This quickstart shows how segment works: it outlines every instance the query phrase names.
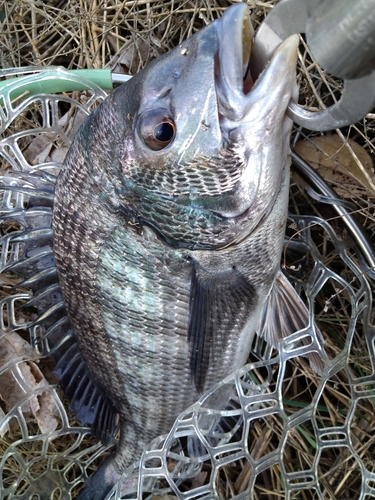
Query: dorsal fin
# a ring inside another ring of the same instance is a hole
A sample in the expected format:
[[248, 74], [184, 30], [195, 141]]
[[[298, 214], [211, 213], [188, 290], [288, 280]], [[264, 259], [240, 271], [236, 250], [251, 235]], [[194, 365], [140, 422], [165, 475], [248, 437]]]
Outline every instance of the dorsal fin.
[[[11, 271], [21, 276], [24, 281], [16, 286], [27, 286], [33, 290], [32, 298], [20, 306], [24, 309], [31, 306], [37, 309], [38, 317], [30, 327], [31, 344], [43, 355], [52, 354], [57, 362], [55, 370], [60, 380], [60, 384], [65, 394], [70, 401], [70, 407], [83, 425], [90, 424], [93, 434], [105, 444], [110, 444], [116, 432], [117, 411], [98, 387], [83, 358], [70, 324], [63, 301], [57, 274], [52, 247], [51, 228], [51, 214], [50, 201], [53, 197], [54, 179], [51, 175], [45, 177], [36, 175], [22, 174], [17, 177], [30, 181], [30, 185], [26, 190], [22, 186], [10, 185], [11, 178], [6, 177], [0, 178], [5, 184], [1, 188], [15, 193], [22, 192], [30, 196], [27, 208], [16, 206], [13, 210], [5, 201], [0, 210], [0, 221], [11, 220], [16, 221], [21, 225], [21, 229], [5, 235], [0, 240], [1, 251], [0, 260], [0, 271]], [[43, 204], [43, 197], [47, 205], [31, 208], [36, 204]], [[36, 330], [44, 332], [42, 338]], [[13, 255], [11, 260], [8, 254]]]
[[103, 393], [97, 386], [94, 379], [83, 358], [80, 350], [74, 338], [72, 343], [59, 358], [56, 366], [55, 371], [59, 378], [60, 384], [70, 402], [70, 408], [75, 414], [77, 419], [81, 421], [83, 425], [90, 425], [93, 434], [106, 445], [112, 441], [117, 429], [116, 418], [117, 420], [117, 412], [115, 408], [108, 400]]

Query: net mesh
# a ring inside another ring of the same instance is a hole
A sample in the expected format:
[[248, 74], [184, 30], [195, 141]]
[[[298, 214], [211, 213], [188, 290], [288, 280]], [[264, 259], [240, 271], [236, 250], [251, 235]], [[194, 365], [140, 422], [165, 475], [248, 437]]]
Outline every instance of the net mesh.
[[[249, 364], [214, 387], [195, 404], [178, 417], [168, 435], [155, 439], [145, 450], [139, 462], [131, 467], [109, 495], [111, 499], [129, 498], [228, 499], [268, 498], [307, 499], [375, 498], [375, 382], [374, 371], [375, 335], [371, 277], [365, 272], [360, 252], [347, 232], [326, 206], [320, 218], [305, 200], [306, 194], [299, 182], [293, 181], [291, 187], [292, 204], [282, 268], [308, 305], [310, 314], [309, 326], [280, 341], [277, 351], [256, 338]], [[1, 267], [0, 326], [0, 497], [6, 499], [72, 499], [114, 445], [104, 447], [90, 436], [90, 431], [75, 420], [59, 390], [45, 332], [36, 322], [38, 311], [33, 307], [30, 287], [16, 275], [22, 253], [22, 233], [50, 225], [50, 208], [39, 206], [36, 212], [25, 214], [24, 209], [31, 195], [37, 199], [39, 190], [27, 175], [42, 172], [44, 176], [57, 173], [78, 125], [106, 95], [93, 85], [84, 92], [71, 95], [41, 95], [12, 99], [13, 83], [6, 87], [2, 95], [0, 155], [2, 162], [0, 263]], [[316, 327], [324, 334], [327, 357], [322, 377], [311, 371], [304, 355], [317, 349]], [[55, 69], [48, 72], [29, 74], [27, 78], [31, 83], [52, 76]], [[295, 347], [304, 336], [312, 340], [309, 346]], [[228, 403], [222, 407], [223, 393], [228, 394]]]

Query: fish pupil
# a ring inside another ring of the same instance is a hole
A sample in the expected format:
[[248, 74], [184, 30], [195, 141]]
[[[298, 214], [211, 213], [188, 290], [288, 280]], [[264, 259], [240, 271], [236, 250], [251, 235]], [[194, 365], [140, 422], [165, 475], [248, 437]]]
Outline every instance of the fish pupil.
[[161, 108], [147, 110], [138, 118], [137, 127], [138, 132], [143, 141], [151, 150], [156, 151], [162, 150], [172, 142], [176, 134], [176, 125], [168, 110]]
[[165, 122], [156, 126], [154, 130], [154, 134], [156, 139], [161, 142], [169, 142], [173, 139], [174, 133], [174, 128], [171, 123]]

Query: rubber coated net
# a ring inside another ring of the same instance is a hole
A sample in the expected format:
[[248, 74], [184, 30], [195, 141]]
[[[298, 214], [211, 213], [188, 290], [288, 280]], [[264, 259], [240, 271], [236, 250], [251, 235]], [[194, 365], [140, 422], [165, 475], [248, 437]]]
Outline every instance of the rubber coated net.
[[[309, 307], [310, 319], [307, 328], [284, 339], [276, 352], [259, 339], [255, 341], [249, 364], [216, 386], [177, 418], [169, 434], [155, 439], [110, 495], [112, 499], [174, 498], [185, 499], [367, 499], [375, 497], [375, 378], [374, 374], [375, 334], [372, 294], [372, 278], [352, 237], [328, 204], [309, 198], [302, 184], [294, 180], [291, 186], [291, 210], [282, 265], [283, 270]], [[4, 499], [72, 499], [113, 446], [104, 447], [90, 436], [90, 430], [76, 422], [59, 390], [45, 332], [37, 323], [39, 313], [32, 303], [32, 283], [20, 279], [17, 273], [25, 234], [49, 229], [51, 206], [37, 202], [40, 192], [47, 199], [47, 192], [33, 182], [34, 175], [42, 176], [45, 181], [58, 172], [73, 135], [84, 118], [106, 95], [100, 89], [88, 84], [87, 91], [66, 95], [43, 95], [15, 98], [12, 93], [18, 84], [6, 86], [2, 96], [0, 153], [2, 164], [0, 263], [1, 267], [0, 328], [0, 497]], [[315, 348], [314, 339], [309, 346], [295, 347], [302, 337], [316, 338], [316, 327], [322, 332], [328, 357], [322, 378], [311, 371], [304, 355]], [[52, 76], [73, 79], [66, 74], [52, 69], [48, 75], [30, 74], [23, 84]], [[52, 248], [45, 244], [43, 258], [48, 259]], [[32, 210], [24, 211], [32, 197]], [[223, 393], [228, 395], [226, 405], [222, 405]], [[41, 258], [39, 249], [35, 258]]]

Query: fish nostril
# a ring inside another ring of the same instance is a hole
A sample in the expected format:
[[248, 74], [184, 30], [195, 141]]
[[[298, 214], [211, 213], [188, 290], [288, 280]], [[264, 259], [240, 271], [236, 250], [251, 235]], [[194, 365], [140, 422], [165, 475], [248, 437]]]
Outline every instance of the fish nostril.
[[238, 127], [234, 128], [233, 128], [228, 131], [228, 138], [230, 142], [235, 143], [239, 143], [244, 140], [243, 139], [242, 135]]

